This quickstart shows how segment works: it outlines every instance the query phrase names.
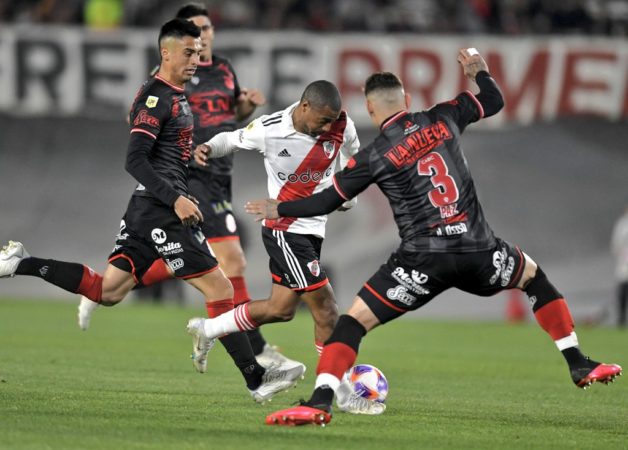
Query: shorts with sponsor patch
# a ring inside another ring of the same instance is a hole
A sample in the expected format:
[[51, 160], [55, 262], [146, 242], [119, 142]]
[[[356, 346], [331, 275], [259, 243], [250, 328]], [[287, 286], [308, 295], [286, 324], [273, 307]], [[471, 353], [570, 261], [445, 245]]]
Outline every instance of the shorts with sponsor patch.
[[121, 222], [120, 231], [116, 239], [115, 246], [108, 261], [125, 271], [129, 264], [135, 280], [139, 282], [152, 264], [157, 258], [162, 258], [174, 272], [176, 277], [184, 279], [196, 277], [212, 271], [218, 267], [218, 263], [211, 253], [201, 229], [197, 227], [184, 226], [171, 208], [151, 197], [132, 196], [126, 212]]
[[188, 187], [190, 194], [198, 200], [200, 209], [204, 219], [202, 224], [200, 224], [202, 230], [209, 242], [214, 242], [233, 239], [239, 239], [237, 224], [233, 214], [231, 201], [232, 197], [231, 186], [231, 176], [217, 175], [197, 169], [189, 170]]
[[273, 279], [273, 283], [282, 285], [296, 291], [310, 291], [318, 289], [328, 283], [327, 276], [320, 263], [320, 256], [323, 239], [310, 235], [305, 235], [276, 230], [266, 227], [262, 227], [262, 237], [264, 245], [270, 258], [269, 267]]
[[464, 253], [447, 253], [425, 252], [412, 253], [398, 249], [365, 284], [358, 293], [381, 322], [385, 323], [409, 311], [416, 310], [427, 303], [440, 293], [452, 287], [480, 296], [491, 296], [505, 289], [510, 289], [516, 286], [521, 278], [525, 261], [522, 251], [517, 247], [497, 238], [495, 247], [490, 250]]

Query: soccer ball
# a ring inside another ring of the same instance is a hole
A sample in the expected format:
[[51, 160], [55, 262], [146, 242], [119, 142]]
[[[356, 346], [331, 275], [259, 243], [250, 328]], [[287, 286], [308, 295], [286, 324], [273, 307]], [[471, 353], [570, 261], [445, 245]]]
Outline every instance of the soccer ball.
[[365, 364], [358, 364], [349, 369], [344, 375], [342, 381], [348, 384], [351, 388], [353, 392], [359, 396], [369, 400], [381, 403], [385, 402], [388, 392], [388, 381], [382, 372], [377, 368], [371, 365]]

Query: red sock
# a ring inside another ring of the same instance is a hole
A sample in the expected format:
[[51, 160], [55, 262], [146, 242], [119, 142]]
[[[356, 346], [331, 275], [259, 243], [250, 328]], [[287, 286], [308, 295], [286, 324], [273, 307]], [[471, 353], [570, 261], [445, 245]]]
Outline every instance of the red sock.
[[166, 280], [173, 278], [173, 277], [166, 263], [161, 258], [154, 261], [153, 263], [143, 276], [141, 281], [144, 286], [149, 286], [158, 282]]
[[316, 371], [317, 375], [324, 373], [330, 374], [341, 380], [344, 374], [353, 364], [357, 357], [356, 351], [348, 345], [340, 342], [334, 342], [324, 346]]
[[234, 309], [234, 303], [232, 299], [222, 299], [224, 300], [210, 301], [205, 301], [206, 306], [207, 314], [209, 318], [214, 318], [224, 313]]
[[322, 353], [324, 345], [324, 343], [320, 341], [316, 340], [315, 341], [315, 346], [316, 350], [319, 355], [319, 357]]
[[103, 277], [87, 266], [83, 266], [83, 273], [77, 292], [82, 295], [97, 303], [100, 303], [102, 299], [102, 289]]
[[231, 282], [234, 290], [234, 299], [233, 297], [234, 305], [236, 306], [250, 301], [250, 297], [244, 277], [228, 277]]
[[551, 337], [555, 341], [570, 335], [574, 330], [574, 322], [566, 302], [563, 298], [559, 298], [544, 305], [535, 312], [535, 316], [539, 324]]

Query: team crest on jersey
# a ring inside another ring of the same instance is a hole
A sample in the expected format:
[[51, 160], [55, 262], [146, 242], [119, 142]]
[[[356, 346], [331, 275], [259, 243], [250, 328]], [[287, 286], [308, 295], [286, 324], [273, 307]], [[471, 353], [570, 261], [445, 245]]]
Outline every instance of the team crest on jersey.
[[320, 267], [319, 262], [318, 260], [314, 260], [308, 263], [307, 262], [307, 266], [313, 276], [318, 277], [320, 274]]
[[323, 142], [323, 149], [326, 156], [331, 160], [334, 155], [336, 147], [336, 142], [334, 141], [327, 141]]
[[146, 106], [149, 108], [153, 108], [157, 105], [159, 98], [155, 96], [148, 96], [147, 100], [146, 101]]

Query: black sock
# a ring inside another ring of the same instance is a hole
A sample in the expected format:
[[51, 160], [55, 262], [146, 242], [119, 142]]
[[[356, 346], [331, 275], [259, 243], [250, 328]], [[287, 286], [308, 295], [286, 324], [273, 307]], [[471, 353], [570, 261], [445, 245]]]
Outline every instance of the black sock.
[[334, 391], [327, 385], [322, 385], [314, 390], [311, 399], [307, 403], [313, 407], [324, 410], [330, 413], [334, 395]]
[[253, 390], [258, 388], [262, 381], [262, 377], [266, 370], [257, 363], [246, 334], [241, 332], [225, 335], [219, 339], [222, 344], [240, 370], [245, 380], [248, 389]]
[[586, 363], [588, 359], [585, 355], [582, 354], [578, 347], [571, 347], [565, 349], [561, 351], [570, 368], [579, 367]]
[[258, 328], [252, 330], [248, 330], [246, 333], [253, 351], [254, 355], [259, 355], [263, 350], [266, 343], [264, 338]]
[[84, 268], [83, 264], [65, 262], [49, 259], [44, 259], [32, 257], [22, 259], [16, 270], [16, 275], [23, 275], [36, 276], [69, 292], [76, 293], [83, 277]]

